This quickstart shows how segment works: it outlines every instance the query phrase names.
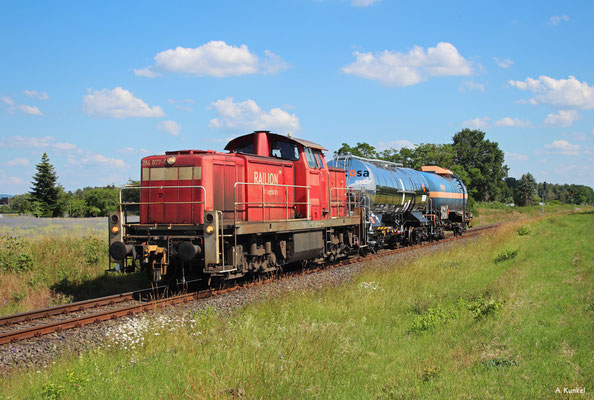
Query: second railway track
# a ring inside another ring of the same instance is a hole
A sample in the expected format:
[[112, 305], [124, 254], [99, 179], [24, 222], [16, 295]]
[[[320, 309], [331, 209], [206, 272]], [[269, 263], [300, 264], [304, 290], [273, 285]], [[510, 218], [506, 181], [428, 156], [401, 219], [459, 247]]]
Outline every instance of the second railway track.
[[[269, 278], [257, 281], [241, 282], [229, 287], [215, 289], [211, 288], [159, 299], [153, 289], [148, 289], [109, 296], [23, 313], [0, 317], [0, 345], [17, 342], [21, 340], [38, 337], [52, 333], [127, 316], [178, 304], [206, 298], [221, 294], [246, 288], [276, 279]], [[375, 254], [371, 254], [364, 258], [350, 258], [316, 268], [310, 268], [286, 273], [282, 275], [280, 279], [286, 279], [296, 274], [310, 274], [322, 269], [339, 267], [343, 265], [380, 258], [458, 239], [452, 236], [437, 242], [427, 243], [390, 250], [383, 250]], [[469, 229], [462, 238], [471, 237], [498, 226], [497, 224]], [[152, 293], [152, 300], [144, 301], [138, 300], [144, 295], [150, 299]], [[85, 314], [67, 318], [68, 314], [78, 314]], [[53, 319], [60, 320], [44, 322]]]

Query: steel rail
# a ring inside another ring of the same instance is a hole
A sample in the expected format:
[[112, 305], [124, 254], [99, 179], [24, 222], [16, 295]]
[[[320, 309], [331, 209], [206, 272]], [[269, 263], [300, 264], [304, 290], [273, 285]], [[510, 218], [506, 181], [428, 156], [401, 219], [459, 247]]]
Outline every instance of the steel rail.
[[147, 294], [157, 293], [167, 287], [165, 286], [157, 286], [157, 287], [142, 289], [135, 291], [116, 294], [65, 304], [59, 305], [37, 310], [23, 312], [21, 313], [3, 316], [0, 316], [0, 327], [23, 322], [27, 322], [38, 319], [47, 318], [58, 315], [68, 314], [68, 313], [84, 311], [88, 309], [102, 306], [111, 305], [131, 300], [136, 296], [140, 296]]
[[133, 297], [136, 292], [128, 292], [119, 294], [67, 304], [50, 307], [43, 309], [4, 316], [0, 317], [0, 326], [3, 326], [38, 319], [79, 311], [83, 311], [87, 309], [99, 306], [114, 304], [133, 299]]
[[[267, 278], [263, 280], [242, 283], [223, 289], [207, 289], [191, 293], [184, 294], [125, 307], [115, 310], [101, 312], [66, 320], [60, 321], [0, 334], [0, 345], [17, 342], [17, 341], [49, 334], [121, 317], [128, 316], [190, 301], [201, 299], [250, 287], [266, 282], [279, 280], [272, 278]], [[283, 274], [281, 279], [287, 279], [295, 275], [302, 275], [314, 273], [323, 269], [334, 268], [359, 262], [363, 262], [421, 248], [475, 236], [486, 230], [498, 227], [500, 223], [469, 229], [464, 236], [457, 237], [453, 236], [437, 241], [424, 243], [380, 252], [363, 257], [356, 257], [320, 267], [300, 270]], [[107, 302], [104, 304], [110, 304], [120, 296], [124, 297], [139, 292], [131, 292], [67, 305], [54, 307], [29, 313], [25, 313], [4, 317], [4, 319], [25, 317], [19, 321], [27, 320], [26, 315], [41, 315], [48, 310], [57, 310], [48, 316], [62, 314], [59, 309], [82, 307], [80, 303], [91, 304], [101, 302]]]

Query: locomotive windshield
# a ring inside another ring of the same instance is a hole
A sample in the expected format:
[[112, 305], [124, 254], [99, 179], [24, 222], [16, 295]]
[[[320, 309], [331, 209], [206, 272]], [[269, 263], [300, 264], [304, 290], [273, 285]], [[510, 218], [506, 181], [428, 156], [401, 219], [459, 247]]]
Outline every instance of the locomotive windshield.
[[297, 161], [299, 158], [299, 153], [298, 148], [296, 144], [284, 141], [273, 141], [271, 149], [271, 156], [277, 158], [293, 161]]
[[242, 146], [235, 148], [234, 151], [238, 153], [250, 154], [254, 154], [254, 146], [253, 141]]

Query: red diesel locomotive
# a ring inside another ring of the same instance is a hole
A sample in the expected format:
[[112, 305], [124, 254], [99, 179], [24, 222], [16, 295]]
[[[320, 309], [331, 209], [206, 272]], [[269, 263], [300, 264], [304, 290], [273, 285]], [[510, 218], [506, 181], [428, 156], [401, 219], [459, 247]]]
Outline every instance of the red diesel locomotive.
[[232, 279], [252, 274], [274, 271], [289, 263], [311, 260], [331, 260], [363, 249], [366, 245], [365, 212], [357, 192], [347, 189], [344, 169], [329, 167], [322, 153], [323, 147], [313, 142], [263, 131], [259, 131], [236, 138], [227, 144], [228, 153], [194, 150], [171, 151], [166, 154], [142, 158], [141, 185], [137, 187], [124, 187], [120, 193], [134, 190], [141, 193], [135, 201], [120, 201], [120, 211], [109, 215], [110, 269], [130, 272], [140, 268], [147, 271], [155, 282], [171, 282], [191, 276], [224, 279]]

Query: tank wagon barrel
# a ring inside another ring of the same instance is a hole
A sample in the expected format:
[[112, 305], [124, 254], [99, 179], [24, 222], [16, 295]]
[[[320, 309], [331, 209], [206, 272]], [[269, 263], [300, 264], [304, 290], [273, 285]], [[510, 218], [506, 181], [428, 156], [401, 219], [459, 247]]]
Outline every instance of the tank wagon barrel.
[[370, 218], [369, 231], [370, 237], [375, 238], [375, 244], [379, 246], [387, 242], [394, 244], [441, 238], [444, 230], [452, 230], [456, 233], [461, 233], [469, 221], [465, 213], [467, 193], [464, 183], [449, 170], [435, 166], [423, 166], [420, 171], [404, 167], [400, 164], [382, 160], [368, 159], [348, 154], [338, 156], [329, 162], [329, 165], [344, 169], [347, 187], [360, 190], [362, 194], [368, 197], [370, 202], [369, 207]]

